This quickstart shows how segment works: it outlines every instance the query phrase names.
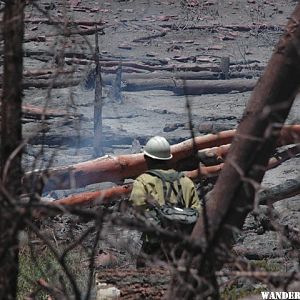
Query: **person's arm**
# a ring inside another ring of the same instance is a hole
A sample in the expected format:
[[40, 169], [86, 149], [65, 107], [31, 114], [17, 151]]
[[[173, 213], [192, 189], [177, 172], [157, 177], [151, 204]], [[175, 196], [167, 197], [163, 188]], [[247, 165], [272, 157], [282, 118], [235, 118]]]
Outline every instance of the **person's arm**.
[[201, 204], [195, 187], [194, 187], [191, 192], [191, 193], [190, 207], [195, 209], [199, 211], [201, 210]]
[[201, 210], [201, 204], [198, 195], [197, 191], [194, 184], [190, 178], [185, 177], [186, 191], [187, 192], [185, 202], [186, 200], [186, 207], [193, 208], [199, 211]]
[[133, 186], [133, 187], [129, 200], [130, 204], [136, 209], [140, 212], [144, 210], [145, 209], [147, 205], [146, 201], [147, 197], [147, 191], [145, 186], [143, 182], [138, 178], [134, 181]]

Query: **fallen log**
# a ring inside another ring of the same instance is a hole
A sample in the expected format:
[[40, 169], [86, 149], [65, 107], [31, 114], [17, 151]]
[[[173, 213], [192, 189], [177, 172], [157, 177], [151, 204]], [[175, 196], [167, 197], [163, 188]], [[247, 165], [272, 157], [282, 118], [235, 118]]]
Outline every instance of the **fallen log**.
[[[194, 72], [205, 71], [220, 72], [220, 68], [219, 65], [215, 64], [177, 64], [162, 66], [152, 66], [132, 61], [122, 61], [122, 66], [132, 67], [133, 68], [145, 70], [154, 72], [155, 71], [167, 71], [171, 72], [186, 71], [192, 71]], [[101, 66], [106, 67], [113, 67], [118, 65], [120, 61], [108, 61], [106, 62], [101, 62]]]
[[[148, 76], [152, 74], [141, 74], [142, 78], [135, 75], [131, 77], [124, 76], [125, 87], [122, 89], [125, 91], [133, 91], [162, 90], [171, 91], [178, 95], [195, 95], [215, 93], [228, 93], [234, 91], [243, 92], [252, 90], [256, 83], [256, 79], [242, 79], [220, 80], [213, 80], [216, 75], [212, 75], [211, 80], [207, 79], [206, 80], [188, 79], [184, 76], [181, 75], [178, 77], [172, 75], [167, 78], [155, 78], [155, 74], [152, 76]], [[23, 84], [23, 89], [34, 88], [66, 88], [79, 85], [83, 79], [81, 78], [58, 80], [56, 75], [49, 75], [49, 77], [32, 79], [24, 79]], [[124, 68], [122, 71], [129, 73], [140, 73], [142, 72], [132, 68]], [[116, 70], [117, 69], [103, 68], [103, 73], [110, 74], [115, 74]], [[113, 76], [106, 78], [104, 76], [104, 84], [110, 84], [113, 80]], [[0, 81], [0, 88], [2, 87], [2, 83]], [[201, 73], [198, 78], [201, 78]]]
[[243, 92], [252, 90], [256, 84], [256, 80], [250, 79], [223, 80], [194, 80], [190, 81], [184, 80], [176, 80], [169, 78], [171, 79], [151, 79], [146, 81], [141, 79], [131, 80], [126, 81], [125, 91], [133, 91], [158, 90], [162, 90], [173, 91], [177, 95], [197, 95], [215, 93], [228, 93], [234, 91]]
[[36, 41], [37, 42], [44, 42], [49, 38], [60, 36], [71, 37], [69, 36], [76, 35], [82, 35], [80, 36], [86, 35], [90, 35], [94, 34], [99, 31], [103, 32], [103, 29], [106, 27], [104, 26], [100, 27], [97, 27], [97, 29], [93, 27], [88, 29], [76, 30], [60, 30], [59, 32], [51, 34], [43, 35], [36, 36], [26, 35], [24, 39], [24, 43]]
[[267, 249], [260, 249], [260, 251], [258, 251], [254, 249], [249, 249], [245, 247], [241, 246], [236, 246], [232, 248], [234, 249], [233, 250], [237, 255], [246, 257], [247, 259], [252, 260], [261, 260], [279, 257], [283, 257], [286, 256], [287, 252], [287, 250], [276, 250], [271, 251]]
[[[62, 110], [48, 109], [43, 108], [32, 105], [27, 104], [23, 104], [22, 107], [22, 116], [27, 118], [42, 119], [47, 119], [57, 117], [74, 117], [79, 118], [83, 116], [82, 114], [76, 113], [70, 113], [66, 111]], [[0, 119], [1, 121], [1, 117], [0, 115]]]
[[85, 192], [69, 196], [52, 202], [55, 205], [69, 206], [74, 205], [87, 205], [85, 204], [92, 205], [107, 205], [112, 203], [112, 201], [128, 196], [132, 190], [132, 183], [127, 185], [118, 186], [102, 190], [90, 192]]
[[[69, 74], [74, 74], [74, 69], [61, 69], [58, 68], [54, 69], [28, 69], [23, 71], [23, 76], [26, 77], [31, 77], [49, 75], [59, 75], [64, 74], [62, 75]], [[2, 78], [2, 73], [1, 76]]]
[[[44, 191], [59, 189], [67, 189], [75, 187], [83, 187], [90, 184], [106, 181], [119, 182], [127, 178], [134, 178], [146, 170], [146, 165], [143, 154], [134, 154], [130, 155], [122, 155], [115, 157], [106, 156], [93, 160], [76, 164], [71, 166], [28, 172], [24, 175], [23, 182], [28, 186], [32, 186], [31, 182], [34, 178], [34, 181], [43, 182], [44, 186]], [[169, 166], [178, 169], [179, 162], [188, 157], [192, 157], [194, 152], [194, 146], [199, 150], [215, 146], [219, 146], [230, 143], [234, 136], [236, 130], [231, 130], [213, 134], [197, 137], [193, 140], [191, 139], [172, 146], [171, 149], [173, 156]], [[288, 125], [281, 131], [281, 135], [278, 141], [278, 145], [287, 144], [291, 144], [300, 139], [300, 125]]]
[[210, 94], [214, 93], [218, 94], [229, 93], [233, 91], [242, 92], [251, 91], [256, 84], [257, 80], [253, 79], [233, 79], [229, 80], [209, 80], [195, 81], [197, 80], [191, 81], [186, 81], [176, 82], [176, 87], [173, 92], [178, 95], [193, 95]]
[[[23, 89], [34, 88], [44, 88], [46, 89], [51, 88], [66, 88], [79, 85], [80, 84], [82, 80], [81, 78], [75, 79], [66, 79], [62, 80], [58, 78], [54, 78], [50, 79], [46, 79], [24, 80], [22, 85]], [[0, 82], [0, 87], [2, 86]]]
[[267, 189], [264, 189], [258, 192], [256, 196], [256, 203], [261, 204], [272, 204], [281, 200], [295, 196], [300, 194], [300, 177], [297, 177], [299, 178], [286, 180], [285, 182]]
[[[119, 200], [123, 197], [128, 197], [132, 190], [132, 184], [128, 184], [126, 185], [118, 186], [102, 190], [91, 192], [85, 192], [73, 195], [52, 202], [56, 205], [70, 206], [71, 205], [106, 205], [111, 204], [115, 200]], [[257, 193], [257, 203], [262, 204], [271, 204], [284, 199], [300, 194], [300, 178], [292, 179], [268, 189], [265, 189]], [[196, 170], [183, 172], [194, 181], [204, 177], [213, 177], [218, 175], [224, 165], [223, 163], [217, 165], [205, 167], [201, 167]], [[275, 158], [271, 158], [268, 165], [268, 170], [276, 167], [280, 164], [294, 156], [300, 152], [300, 147], [292, 147], [293, 150], [289, 149], [282, 152], [280, 159]], [[215, 155], [224, 158], [229, 149], [228, 145], [224, 146], [216, 147], [206, 150]]]
[[[155, 266], [151, 267], [134, 269], [126, 268], [120, 268], [106, 269], [105, 272], [98, 272], [96, 276], [96, 286], [98, 291], [97, 293], [98, 299], [102, 299], [105, 289], [113, 284], [121, 293], [121, 297], [123, 300], [142, 299], [163, 299], [167, 289], [171, 277], [169, 268], [166, 268], [152, 264]], [[108, 299], [108, 296], [103, 298]]]
[[[198, 181], [196, 180], [201, 176], [206, 177], [210, 177], [217, 176], [223, 167], [224, 163], [218, 163], [223, 160], [224, 160], [229, 150], [229, 145], [223, 145], [223, 146], [211, 148], [207, 151], [207, 161], [210, 158], [216, 162], [216, 164], [212, 166], [200, 169], [200, 174], [199, 170], [185, 171], [186, 175], [194, 181]], [[298, 145], [285, 150], [279, 153], [276, 153], [276, 157], [270, 158], [268, 165], [266, 169], [269, 170], [275, 168], [284, 162], [295, 156], [300, 153], [300, 146]], [[184, 160], [180, 161], [184, 163]]]
[[68, 117], [66, 116], [80, 117], [83, 115], [81, 114], [75, 114], [73, 113], [71, 114], [66, 111], [61, 110], [47, 109], [27, 104], [28, 105], [22, 105], [22, 112], [23, 116], [31, 118], [41, 119], [44, 118], [46, 119], [56, 117]]
[[[62, 25], [66, 26], [67, 25], [72, 26], [76, 25], [91, 26], [100, 25], [104, 25], [108, 22], [101, 21], [79, 20], [70, 20], [68, 21], [64, 19], [55, 19], [55, 20], [52, 18], [32, 18], [28, 19], [25, 19], [24, 23], [38, 24], [57, 25]], [[1, 27], [1, 22], [0, 25]]]
[[246, 32], [253, 30], [259, 31], [268, 30], [275, 31], [279, 31], [279, 32], [283, 31], [283, 25], [263, 24], [257, 24], [241, 25], [243, 24], [237, 25], [220, 25], [216, 24], [212, 25], [194, 25], [181, 27], [175, 24], [167, 24], [163, 23], [158, 25], [163, 28], [168, 28], [174, 30], [212, 30], [217, 31], [215, 30], [229, 29], [233, 31]]
[[[184, 71], [171, 73], [166, 71], [155, 71], [150, 73], [146, 73], [143, 71], [128, 67], [122, 69], [122, 82], [130, 82], [138, 80], [164, 79], [173, 80], [184, 80], [188, 81], [199, 80], [216, 80], [221, 79], [220, 76], [221, 73], [208, 71], [190, 72], [189, 71], [185, 72]], [[258, 76], [251, 71], [247, 72], [234, 72], [229, 74], [231, 79], [239, 79], [243, 78], [252, 79]], [[105, 84], [111, 84], [115, 79], [115, 75], [104, 75], [103, 78]], [[116, 67], [112, 68], [103, 68], [103, 73], [110, 74], [108, 73], [116, 74]]]
[[[28, 69], [23, 71], [23, 76], [26, 77], [32, 77], [47, 76], [46, 79], [54, 78], [52, 77], [55, 76], [70, 74], [74, 74], [74, 69], [60, 69], [56, 68], [58, 69]], [[3, 78], [3, 74], [0, 74], [0, 82], [2, 82]]]
[[[168, 79], [175, 78], [173, 79], [195, 80], [213, 80], [213, 79], [217, 80], [219, 77], [219, 73], [217, 72], [204, 71], [196, 72], [176, 72], [174, 73], [155, 71], [151, 73], [128, 74], [127, 74], [122, 68], [123, 75], [122, 73], [122, 79], [123, 81], [143, 79], [145, 80], [154, 79]], [[103, 77], [105, 83], [107, 84], [111, 84], [115, 78], [116, 77], [111, 75], [107, 75]]]
[[[119, 201], [123, 197], [128, 197], [132, 190], [132, 184], [128, 184], [126, 185], [118, 186], [102, 190], [90, 192], [85, 192], [73, 195], [54, 201], [53, 204], [58, 205], [68, 206], [73, 205], [84, 205], [88, 204], [97, 205], [105, 205], [112, 204], [113, 201], [118, 199]], [[200, 176], [204, 177], [208, 175], [213, 176], [217, 176], [222, 167], [223, 163], [222, 165], [207, 167], [200, 167]], [[199, 177], [198, 170], [184, 173], [188, 176]]]

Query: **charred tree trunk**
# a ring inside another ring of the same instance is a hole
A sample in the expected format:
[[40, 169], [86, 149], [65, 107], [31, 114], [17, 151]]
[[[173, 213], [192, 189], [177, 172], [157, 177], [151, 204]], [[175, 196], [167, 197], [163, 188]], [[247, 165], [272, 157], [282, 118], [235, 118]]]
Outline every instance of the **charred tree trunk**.
[[3, 24], [4, 50], [4, 66], [3, 89], [1, 112], [1, 138], [0, 142], [1, 152], [0, 156], [1, 160], [0, 169], [0, 272], [0, 299], [16, 299], [18, 268], [18, 230], [21, 224], [20, 220], [15, 213], [14, 206], [21, 192], [21, 180], [22, 176], [21, 161], [21, 148], [20, 148], [22, 136], [21, 129], [22, 78], [23, 66], [23, 54], [22, 45], [24, 33], [24, 11], [25, 1], [21, 0], [6, 1], [4, 11]]
[[98, 37], [98, 33], [96, 30], [95, 37], [95, 41], [96, 47], [95, 56], [96, 72], [95, 77], [96, 75], [95, 84], [95, 91], [94, 114], [94, 157], [98, 157], [102, 155], [103, 155], [103, 150], [102, 141], [103, 139], [102, 130], [102, 88], [101, 67], [99, 61], [99, 48]]
[[300, 58], [299, 54], [300, 36], [300, 4], [299, 2], [286, 28], [286, 32], [279, 42], [263, 75], [257, 84], [253, 92], [227, 157], [226, 162], [204, 211], [203, 217], [199, 219], [192, 233], [192, 238], [202, 242], [202, 253], [194, 253], [188, 263], [184, 261], [187, 256], [183, 257], [184, 266], [192, 265], [197, 268], [197, 275], [193, 274], [186, 269], [182, 275], [180, 271], [174, 276], [172, 285], [169, 294], [169, 299], [219, 299], [218, 289], [215, 272], [226, 260], [226, 250], [230, 249], [234, 233], [241, 228], [248, 213], [253, 208], [255, 192], [259, 186], [264, 175], [269, 158], [274, 149], [279, 130], [286, 119], [299, 88], [300, 80]]

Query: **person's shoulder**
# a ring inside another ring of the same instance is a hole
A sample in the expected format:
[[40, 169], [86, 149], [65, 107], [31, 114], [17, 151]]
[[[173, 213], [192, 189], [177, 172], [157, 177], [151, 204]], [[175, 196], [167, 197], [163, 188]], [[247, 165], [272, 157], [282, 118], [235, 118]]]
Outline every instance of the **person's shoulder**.
[[182, 172], [181, 182], [184, 182], [186, 184], [194, 185], [193, 181], [187, 176], [183, 173]]
[[144, 173], [143, 173], [136, 178], [136, 181], [140, 181], [143, 182], [148, 181], [151, 177], [152, 179], [153, 175], [149, 174], [146, 172]]

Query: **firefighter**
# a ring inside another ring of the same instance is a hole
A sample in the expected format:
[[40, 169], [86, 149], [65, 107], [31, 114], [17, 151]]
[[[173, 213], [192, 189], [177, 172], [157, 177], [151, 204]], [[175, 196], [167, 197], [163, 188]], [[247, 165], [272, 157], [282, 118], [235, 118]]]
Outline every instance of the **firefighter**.
[[[152, 211], [155, 211], [158, 223], [163, 223], [159, 219], [162, 215], [169, 220], [169, 227], [172, 227], [172, 219], [177, 220], [182, 219], [183, 223], [189, 223], [193, 225], [196, 222], [201, 206], [196, 189], [192, 181], [182, 173], [170, 168], [168, 163], [173, 158], [170, 149], [170, 145], [164, 137], [158, 136], [153, 136], [146, 144], [143, 151], [145, 160], [147, 164], [148, 171], [138, 177], [133, 184], [133, 189], [129, 200], [134, 209], [148, 217], [153, 217]], [[143, 234], [143, 241], [142, 252], [149, 254], [159, 252], [162, 245], [155, 237]], [[178, 222], [174, 222], [174, 224], [178, 226]], [[138, 266], [142, 259], [138, 261]]]

